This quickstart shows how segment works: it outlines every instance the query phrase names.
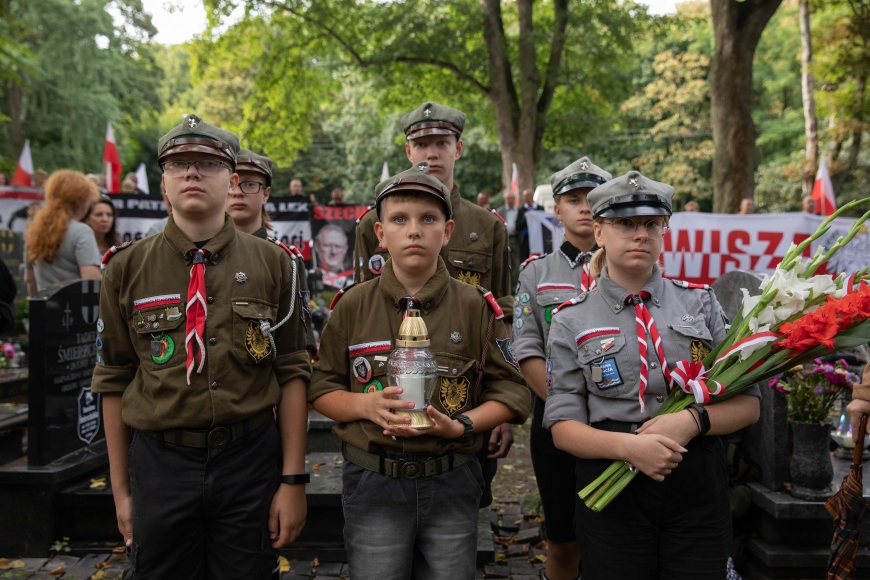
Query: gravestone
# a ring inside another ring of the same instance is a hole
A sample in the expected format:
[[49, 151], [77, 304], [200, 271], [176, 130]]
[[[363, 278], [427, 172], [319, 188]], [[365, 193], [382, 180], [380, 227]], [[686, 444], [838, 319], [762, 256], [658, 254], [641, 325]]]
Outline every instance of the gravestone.
[[28, 465], [46, 465], [65, 455], [104, 437], [101, 416], [100, 395], [91, 393], [91, 382], [97, 351], [97, 337], [96, 324], [98, 318], [100, 281], [80, 280], [55, 285], [45, 289], [30, 301], [29, 443], [28, 452]]

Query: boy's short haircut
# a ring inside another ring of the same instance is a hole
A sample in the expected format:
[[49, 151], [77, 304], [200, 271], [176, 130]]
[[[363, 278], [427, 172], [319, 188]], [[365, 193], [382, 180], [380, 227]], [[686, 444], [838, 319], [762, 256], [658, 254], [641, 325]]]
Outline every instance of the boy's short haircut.
[[[432, 201], [436, 201], [434, 196], [418, 191], [408, 190], [391, 194], [385, 197], [377, 207], [378, 220], [382, 220], [382, 210], [387, 203], [393, 201], [420, 201], [425, 200]], [[443, 212], [446, 221], [450, 219], [449, 213], [446, 205], [442, 202], [437, 202]]]

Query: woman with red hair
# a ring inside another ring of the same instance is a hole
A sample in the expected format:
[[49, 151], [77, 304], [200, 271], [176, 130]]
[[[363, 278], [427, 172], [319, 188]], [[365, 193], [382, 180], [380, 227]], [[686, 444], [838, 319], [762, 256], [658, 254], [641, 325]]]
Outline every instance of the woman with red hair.
[[25, 273], [30, 296], [54, 283], [75, 279], [101, 279], [100, 268], [101, 259], [93, 230], [81, 221], [87, 214], [92, 204], [99, 199], [99, 193], [95, 184], [82, 173], [70, 170], [59, 170], [51, 175], [45, 185], [45, 206], [39, 210], [26, 234], [27, 269]]

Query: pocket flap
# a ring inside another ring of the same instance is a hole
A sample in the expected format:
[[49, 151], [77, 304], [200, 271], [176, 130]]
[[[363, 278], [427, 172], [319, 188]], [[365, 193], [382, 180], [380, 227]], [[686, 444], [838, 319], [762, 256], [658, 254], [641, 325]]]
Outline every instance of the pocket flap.
[[449, 260], [453, 267], [462, 270], [471, 270], [477, 272], [484, 272], [488, 270], [490, 257], [487, 253], [479, 251], [450, 249], [448, 253]]
[[573, 298], [579, 294], [578, 290], [573, 285], [567, 284], [560, 284], [558, 288], [539, 289], [536, 296], [536, 301], [539, 306], [546, 306], [554, 304], [560, 304]]
[[578, 361], [584, 365], [600, 359], [605, 356], [610, 356], [622, 350], [626, 344], [626, 338], [624, 333], [620, 332], [618, 328], [603, 328], [599, 329], [592, 329], [583, 333], [576, 338], [578, 349]]
[[242, 318], [260, 320], [274, 320], [274, 312], [277, 307], [265, 301], [254, 299], [235, 299], [232, 304], [234, 312]]
[[671, 325], [667, 325], [677, 333], [690, 338], [698, 339], [711, 343], [712, 339], [712, 336], [704, 323], [697, 320], [690, 324]]

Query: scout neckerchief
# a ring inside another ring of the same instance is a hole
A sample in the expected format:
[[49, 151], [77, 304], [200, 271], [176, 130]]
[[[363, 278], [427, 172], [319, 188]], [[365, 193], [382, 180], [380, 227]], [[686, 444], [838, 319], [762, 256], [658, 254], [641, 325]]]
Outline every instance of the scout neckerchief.
[[565, 258], [572, 269], [576, 267], [578, 263], [582, 263], [582, 268], [580, 284], [580, 289], [581, 293], [589, 291], [595, 288], [597, 284], [590, 271], [589, 262], [594, 254], [598, 249], [597, 245], [593, 245], [593, 248], [588, 252], [581, 251], [568, 241], [566, 239], [558, 250]]
[[[194, 370], [195, 361], [194, 346], [198, 347], [200, 358], [196, 373], [200, 373], [204, 365], [205, 353], [205, 346], [203, 340], [207, 311], [205, 296], [206, 292], [204, 275], [206, 251], [198, 248], [193, 254], [193, 263], [190, 273], [190, 278], [187, 295], [188, 299], [185, 310], [186, 315], [185, 342], [186, 356], [187, 384], [191, 385], [191, 376]], [[195, 345], [191, 344], [195, 338]]]
[[631, 295], [626, 299], [626, 303], [633, 303], [635, 307], [637, 327], [638, 342], [641, 362], [639, 400], [642, 413], [645, 407], [645, 392], [648, 382], [648, 362], [646, 337], [648, 332], [657, 353], [666, 384], [670, 384], [670, 374], [665, 357], [661, 339], [653, 318], [644, 301], [650, 298], [649, 292], [641, 291], [639, 295]]
[[402, 319], [404, 320], [407, 316], [408, 311], [416, 309], [417, 310], [422, 310], [421, 303], [417, 298], [410, 296], [405, 296], [399, 300], [399, 304], [403, 309], [403, 315]]

